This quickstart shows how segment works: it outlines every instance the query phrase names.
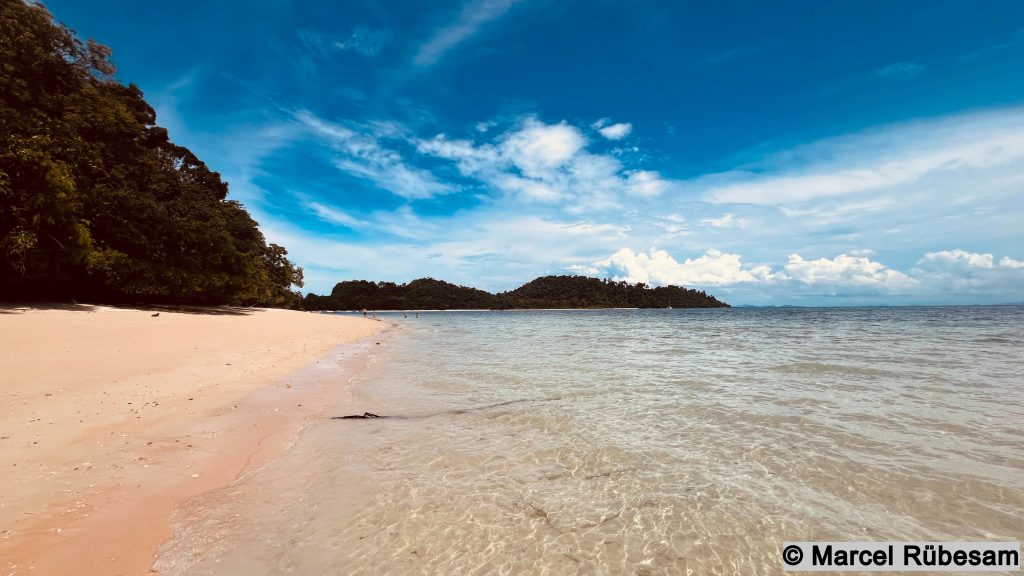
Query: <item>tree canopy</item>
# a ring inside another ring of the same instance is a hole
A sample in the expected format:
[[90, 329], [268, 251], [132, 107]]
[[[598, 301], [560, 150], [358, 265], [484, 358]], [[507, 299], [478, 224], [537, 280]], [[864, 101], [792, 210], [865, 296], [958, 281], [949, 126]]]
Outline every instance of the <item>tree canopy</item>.
[[91, 40], [83, 43], [65, 26], [56, 24], [46, 8], [19, 0], [0, 0], [0, 296], [23, 298], [88, 298], [93, 300], [288, 305], [299, 301], [291, 286], [302, 286], [302, 271], [287, 260], [285, 248], [266, 242], [256, 223], [239, 202], [227, 199], [228, 184], [190, 151], [169, 141], [167, 131], [156, 124], [156, 114], [135, 84], [123, 85], [115, 79], [110, 49]]
[[500, 293], [496, 296], [499, 308], [614, 308], [619, 307], [642, 308], [698, 308], [727, 307], [729, 306], [703, 291], [674, 286], [650, 287], [643, 283], [632, 284], [622, 281], [563, 275], [538, 278], [512, 291]]
[[611, 308], [618, 307], [653, 308], [704, 308], [729, 306], [704, 292], [675, 286], [656, 287], [577, 276], [546, 276], [534, 280], [512, 291], [493, 294], [478, 289], [460, 286], [430, 278], [415, 280], [406, 284], [357, 280], [338, 283], [329, 295], [306, 294], [303, 304], [306, 310], [349, 310], [370, 309], [385, 310], [434, 309], [438, 310], [463, 309]]

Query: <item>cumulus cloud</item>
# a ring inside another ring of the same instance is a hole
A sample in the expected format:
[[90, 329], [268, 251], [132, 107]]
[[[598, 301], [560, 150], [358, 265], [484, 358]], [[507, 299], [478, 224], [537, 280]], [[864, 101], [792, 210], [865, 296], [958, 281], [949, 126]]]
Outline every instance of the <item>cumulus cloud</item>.
[[1024, 261], [1020, 261], [1009, 257], [1003, 257], [1000, 261], [999, 265], [1004, 268], [1019, 269], [1024, 268]]
[[917, 281], [901, 272], [887, 268], [884, 264], [874, 261], [866, 256], [857, 256], [841, 254], [832, 259], [824, 258], [813, 260], [806, 260], [798, 254], [791, 254], [784, 268], [785, 278], [807, 285], [815, 285], [839, 288], [872, 288], [887, 291], [897, 291], [915, 286]]
[[916, 264], [910, 274], [933, 287], [938, 287], [947, 292], [981, 297], [1000, 294], [1018, 298], [1024, 297], [1024, 262], [1020, 262], [1008, 256], [1003, 257], [997, 266], [993, 254], [971, 252], [959, 249], [926, 253]]
[[926, 253], [908, 273], [893, 269], [871, 258], [872, 250], [862, 250], [829, 258], [807, 259], [796, 253], [789, 255], [787, 262], [778, 269], [765, 265], [744, 265], [739, 254], [710, 250], [701, 256], [678, 261], [666, 251], [653, 248], [646, 253], [621, 248], [610, 256], [587, 265], [575, 265], [568, 268], [579, 274], [659, 285], [707, 286], [722, 289], [745, 285], [749, 291], [758, 291], [788, 298], [795, 294], [853, 298], [875, 295], [921, 302], [948, 302], [1004, 294], [1021, 294], [1024, 280], [1024, 263], [1005, 256], [996, 267], [990, 254], [973, 253], [958, 249]]
[[549, 203], [565, 203], [569, 211], [600, 210], [619, 207], [622, 196], [650, 198], [662, 195], [671, 185], [657, 172], [649, 170], [630, 170], [614, 155], [590, 153], [587, 149], [588, 142], [580, 129], [566, 123], [548, 124], [529, 116], [511, 130], [497, 136], [490, 142], [478, 143], [468, 140], [451, 139], [443, 134], [417, 142], [417, 150], [423, 154], [452, 161], [463, 176], [471, 177], [498, 191], [517, 199]]
[[914, 287], [918, 281], [904, 273], [887, 268], [884, 264], [872, 260], [867, 256], [841, 254], [833, 258], [805, 259], [798, 254], [791, 254], [781, 271], [773, 271], [768, 265], [744, 266], [739, 255], [710, 250], [700, 257], [678, 261], [666, 251], [653, 248], [647, 253], [637, 253], [628, 248], [623, 248], [608, 258], [594, 262], [591, 266], [577, 266], [575, 271], [592, 275], [604, 275], [633, 282], [644, 282], [658, 285], [677, 284], [703, 286], [726, 285], [741, 283], [796, 283], [832, 289], [849, 288], [860, 290], [870, 288], [881, 291], [896, 291]]
[[990, 269], [994, 267], [993, 255], [986, 253], [974, 253], [959, 249], [931, 252], [926, 253], [922, 259], [918, 261], [917, 266], [922, 269], [934, 271], [952, 271], [973, 268], [981, 268]]
[[610, 277], [614, 279], [658, 285], [689, 285], [706, 286], [723, 285], [747, 282], [769, 281], [773, 278], [768, 266], [744, 267], [739, 255], [710, 250], [700, 257], [679, 262], [666, 251], [652, 248], [646, 253], [638, 253], [628, 248], [622, 248], [608, 258], [595, 262], [591, 265], [570, 267], [574, 272], [594, 276]]
[[528, 177], [540, 177], [550, 170], [564, 165], [586, 145], [586, 140], [578, 129], [564, 123], [549, 125], [530, 118], [521, 129], [510, 134], [501, 144], [502, 155], [507, 158]]
[[464, 4], [458, 17], [454, 22], [439, 29], [425, 42], [421, 45], [414, 59], [414, 63], [419, 66], [429, 66], [435, 64], [448, 52], [479, 32], [484, 25], [505, 15], [518, 0], [472, 0]]
[[632, 132], [633, 126], [629, 123], [617, 123], [599, 128], [598, 131], [604, 138], [611, 140], [620, 140], [628, 136]]

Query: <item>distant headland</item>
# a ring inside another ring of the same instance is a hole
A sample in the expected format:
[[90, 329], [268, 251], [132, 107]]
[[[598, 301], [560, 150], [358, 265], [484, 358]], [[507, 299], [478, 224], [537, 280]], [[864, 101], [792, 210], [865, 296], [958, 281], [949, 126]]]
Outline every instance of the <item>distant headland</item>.
[[405, 284], [359, 280], [344, 281], [337, 284], [329, 295], [307, 294], [302, 301], [304, 310], [378, 310], [531, 309], [670, 308], [717, 308], [730, 306], [705, 292], [676, 286], [650, 287], [643, 283], [631, 284], [623, 281], [564, 275], [539, 277], [513, 290], [494, 294], [475, 288], [462, 286], [431, 278], [421, 278]]

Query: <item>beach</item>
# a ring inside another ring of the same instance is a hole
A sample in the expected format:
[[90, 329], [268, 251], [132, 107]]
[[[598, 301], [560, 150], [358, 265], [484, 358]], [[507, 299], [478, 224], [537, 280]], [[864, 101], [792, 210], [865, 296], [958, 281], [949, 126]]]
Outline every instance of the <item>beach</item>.
[[[6, 482], [0, 503], [0, 554], [6, 574], [146, 574], [208, 576], [299, 574], [781, 574], [780, 545], [787, 541], [1019, 541], [1024, 523], [1022, 409], [1004, 399], [1019, 397], [1024, 306], [919, 308], [628, 310], [425, 313], [419, 318], [378, 311], [379, 323], [356, 316], [258, 310], [211, 315], [122, 309], [6, 310], [0, 317], [4, 410], [0, 424], [0, 460]], [[382, 418], [333, 420], [365, 411]]]
[[306, 422], [320, 417], [328, 401], [335, 405], [346, 393], [346, 381], [359, 364], [359, 354], [337, 354], [341, 345], [366, 340], [388, 326], [385, 322], [281, 310], [230, 308], [157, 308], [144, 310], [81, 305], [44, 307], [6, 306], [0, 312], [0, 456], [5, 488], [0, 493], [0, 556], [4, 575], [27, 574], [132, 575], [150, 573], [157, 547], [171, 536], [171, 517], [175, 509], [190, 498], [230, 484], [249, 470], [284, 453]]

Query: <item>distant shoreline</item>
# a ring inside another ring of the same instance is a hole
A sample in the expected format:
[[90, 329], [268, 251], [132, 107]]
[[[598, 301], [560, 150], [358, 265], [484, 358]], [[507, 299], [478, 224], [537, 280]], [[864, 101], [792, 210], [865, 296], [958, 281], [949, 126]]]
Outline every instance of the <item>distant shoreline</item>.
[[[381, 313], [403, 313], [418, 312], [422, 313], [431, 312], [511, 312], [536, 311], [590, 311], [613, 310], [641, 310], [644, 308], [626, 307], [615, 307], [611, 308], [525, 308], [503, 309], [484, 309], [486, 308], [475, 309], [377, 309], [376, 312]], [[323, 310], [314, 312], [333, 314], [355, 314], [360, 315], [363, 313], [358, 310]], [[651, 310], [657, 310], [662, 308], [651, 308]]]

